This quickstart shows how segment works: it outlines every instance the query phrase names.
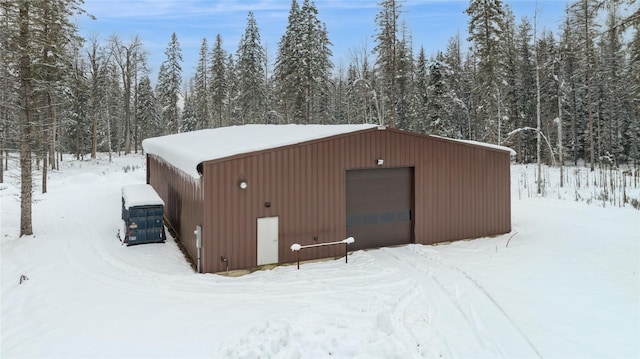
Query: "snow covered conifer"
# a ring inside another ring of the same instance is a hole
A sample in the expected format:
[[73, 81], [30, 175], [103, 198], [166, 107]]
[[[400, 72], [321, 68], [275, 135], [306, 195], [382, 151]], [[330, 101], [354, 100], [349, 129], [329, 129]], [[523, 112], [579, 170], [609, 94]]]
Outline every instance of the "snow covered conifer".
[[[32, 152], [39, 134], [45, 138], [42, 144], [43, 160], [53, 155], [51, 148], [55, 150], [56, 98], [56, 91], [64, 86], [62, 73], [70, 62], [67, 45], [77, 42], [77, 27], [70, 21], [73, 14], [83, 14], [79, 0], [44, 1], [22, 1], [6, 1], [2, 3], [2, 14], [7, 17], [2, 19], [1, 35], [6, 37], [2, 45], [3, 58], [12, 69], [3, 69], [17, 75], [18, 83], [18, 94], [15, 98], [19, 115], [21, 182], [21, 211], [20, 236], [33, 234], [31, 209], [32, 193]], [[43, 178], [43, 185], [46, 186], [46, 174]], [[40, 128], [45, 130], [39, 133]]]
[[480, 114], [482, 134], [479, 139], [492, 143], [498, 143], [498, 121], [497, 114], [500, 80], [500, 51], [501, 34], [503, 30], [504, 10], [501, 0], [471, 0], [466, 12], [470, 16], [469, 23], [469, 40], [473, 43], [477, 60], [477, 82], [475, 87], [480, 103], [476, 105], [480, 110]]
[[184, 101], [184, 107], [182, 113], [181, 127], [180, 132], [189, 132], [194, 131], [198, 128], [197, 109], [196, 97], [194, 95], [194, 87], [192, 81], [183, 95]]
[[275, 89], [279, 97], [278, 106], [280, 113], [284, 118], [285, 122], [304, 123], [323, 123], [332, 122], [329, 107], [330, 81], [330, 72], [333, 66], [330, 60], [332, 54], [326, 25], [318, 19], [318, 11], [313, 1], [305, 0], [300, 8], [297, 1], [293, 0], [290, 9], [287, 28], [279, 43], [275, 67]]
[[253, 13], [249, 11], [246, 29], [240, 41], [237, 52], [238, 99], [239, 119], [240, 123], [244, 124], [251, 123], [263, 123], [265, 115], [266, 96], [265, 79], [265, 67], [264, 69], [265, 51], [261, 44], [259, 29]]
[[425, 125], [428, 120], [429, 114], [428, 104], [429, 96], [428, 91], [429, 83], [429, 79], [427, 65], [427, 61], [424, 47], [421, 47], [417, 59], [415, 69], [415, 87], [416, 109], [416, 120], [413, 126], [412, 130], [423, 133], [427, 133]]
[[209, 81], [209, 86], [211, 115], [210, 116], [212, 121], [211, 128], [226, 126], [230, 121], [228, 113], [226, 109], [228, 88], [227, 69], [227, 54], [223, 47], [222, 35], [218, 34], [212, 51]]
[[397, 61], [396, 98], [397, 127], [406, 130], [411, 130], [415, 121], [416, 112], [415, 109], [416, 102], [414, 94], [415, 92], [415, 63], [413, 55], [412, 42], [412, 38], [406, 28], [406, 24], [402, 24], [402, 37], [398, 45]]
[[448, 74], [448, 66], [444, 63], [444, 59], [442, 53], [438, 52], [435, 58], [431, 62], [428, 67], [429, 72], [428, 91], [428, 132], [431, 134], [446, 137], [450, 136], [451, 127], [449, 121], [448, 115], [446, 111], [445, 101], [447, 97], [446, 78]]
[[136, 110], [136, 116], [140, 125], [140, 135], [141, 139], [152, 137], [156, 137], [162, 135], [162, 129], [160, 126], [157, 101], [151, 85], [151, 82], [147, 74], [141, 78], [137, 89], [138, 97], [138, 106]]
[[578, 72], [580, 77], [579, 82], [580, 88], [584, 95], [582, 97], [582, 107], [586, 110], [587, 124], [586, 132], [588, 139], [588, 148], [590, 168], [592, 172], [595, 168], [596, 152], [594, 132], [595, 132], [594, 123], [595, 110], [593, 107], [594, 78], [596, 65], [595, 56], [595, 47], [594, 40], [597, 34], [598, 25], [596, 21], [599, 10], [603, 4], [600, 0], [579, 0], [571, 5], [567, 14], [569, 26], [579, 46], [575, 46], [580, 62]]
[[183, 60], [180, 46], [175, 33], [173, 33], [167, 49], [165, 52], [166, 58], [161, 67], [158, 77], [157, 92], [158, 100], [161, 106], [163, 121], [166, 133], [178, 133], [180, 126], [180, 111], [178, 104], [180, 97], [182, 81], [182, 71], [181, 64]]
[[383, 117], [378, 120], [389, 127], [397, 127], [397, 110], [396, 106], [397, 94], [398, 58], [399, 47], [398, 30], [398, 20], [401, 10], [401, 6], [400, 1], [394, 0], [383, 0], [378, 3], [380, 10], [375, 19], [375, 22], [378, 27], [377, 32], [375, 36], [376, 44], [374, 51], [377, 55], [376, 66], [379, 73], [381, 82], [380, 91], [380, 96], [383, 104], [381, 114]]
[[196, 129], [211, 128], [210, 103], [211, 97], [209, 93], [210, 82], [209, 69], [209, 56], [207, 39], [203, 37], [202, 41], [197, 65], [195, 75], [195, 84], [193, 93], [195, 106]]

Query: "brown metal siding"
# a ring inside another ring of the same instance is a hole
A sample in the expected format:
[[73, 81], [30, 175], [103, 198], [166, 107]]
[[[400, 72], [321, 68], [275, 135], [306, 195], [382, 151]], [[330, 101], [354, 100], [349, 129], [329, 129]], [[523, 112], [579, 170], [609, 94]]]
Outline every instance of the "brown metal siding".
[[176, 230], [178, 236], [191, 258], [196, 260], [197, 256], [194, 232], [196, 226], [202, 224], [203, 213], [202, 190], [199, 180], [194, 179], [187, 175], [182, 173], [162, 160], [152, 155], [147, 155], [147, 182], [153, 186], [165, 203], [165, 217], [169, 222], [172, 228]]
[[[391, 130], [373, 129], [359, 132], [205, 163], [203, 169], [204, 206], [203, 211], [203, 269], [207, 272], [217, 272], [225, 269], [221, 256], [228, 258], [230, 269], [251, 267], [256, 265], [256, 222], [259, 217], [279, 216], [279, 262], [294, 262], [296, 257], [289, 249], [292, 243], [308, 244], [315, 243], [314, 236], [320, 242], [342, 240], [346, 235], [345, 180], [346, 169], [377, 168], [376, 159], [384, 158], [384, 167], [413, 167], [415, 202], [414, 238], [416, 243], [428, 244], [509, 232], [511, 228], [510, 218], [509, 153], [442, 139]], [[303, 259], [337, 256], [343, 254], [343, 247], [320, 247], [300, 252]], [[240, 179], [248, 181], [248, 188], [242, 191], [238, 185]], [[185, 233], [193, 232], [194, 224], [191, 229], [183, 229]], [[265, 202], [270, 202], [270, 208], [265, 207]]]

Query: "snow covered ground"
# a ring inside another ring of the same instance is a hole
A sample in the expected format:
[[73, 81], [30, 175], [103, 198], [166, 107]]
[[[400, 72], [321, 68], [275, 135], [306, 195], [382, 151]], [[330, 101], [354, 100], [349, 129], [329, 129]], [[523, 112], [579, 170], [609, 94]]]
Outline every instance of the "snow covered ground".
[[[5, 184], [0, 184], [1, 286], [0, 358], [44, 357], [211, 358], [330, 358], [512, 357], [640, 357], [640, 212], [628, 206], [624, 208], [588, 200], [582, 189], [559, 189], [549, 182], [544, 199], [531, 194], [532, 167], [512, 166], [512, 234], [436, 246], [415, 245], [354, 252], [347, 264], [340, 260], [281, 267], [234, 278], [211, 274], [194, 274], [174, 242], [125, 247], [114, 237], [120, 215], [120, 189], [124, 184], [145, 183], [143, 156], [115, 157], [111, 165], [104, 156], [92, 161], [63, 160], [61, 170], [50, 173], [48, 194], [34, 193], [34, 236], [17, 238], [19, 223], [19, 179], [15, 168], [6, 175]], [[547, 170], [547, 177], [554, 178], [554, 170]], [[19, 285], [21, 274], [29, 278]]]

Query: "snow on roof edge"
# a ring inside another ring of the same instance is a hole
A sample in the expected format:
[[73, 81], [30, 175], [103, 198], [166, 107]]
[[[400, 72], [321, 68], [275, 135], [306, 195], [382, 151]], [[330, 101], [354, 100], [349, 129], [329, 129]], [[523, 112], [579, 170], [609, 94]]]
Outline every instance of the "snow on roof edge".
[[141, 143], [145, 152], [158, 157], [197, 180], [200, 176], [196, 167], [202, 162], [225, 158], [236, 155], [277, 148], [354, 132], [376, 128], [376, 124], [342, 125], [302, 125], [291, 124], [287, 125], [248, 125], [223, 127], [176, 134], [146, 139]]
[[510, 153], [510, 155], [514, 156], [517, 154], [516, 151], [509, 147], [483, 142], [475, 141], [473, 140], [455, 139], [434, 135], [429, 135], [429, 136], [442, 139], [451, 141], [464, 143], [477, 146], [504, 151]]

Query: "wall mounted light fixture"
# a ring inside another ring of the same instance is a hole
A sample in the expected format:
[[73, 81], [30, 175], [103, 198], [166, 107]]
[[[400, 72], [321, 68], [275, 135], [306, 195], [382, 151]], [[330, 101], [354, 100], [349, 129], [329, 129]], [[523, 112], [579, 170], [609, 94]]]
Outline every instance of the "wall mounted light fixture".
[[382, 166], [384, 164], [384, 160], [380, 158], [378, 159], [377, 160], [377, 164], [378, 166]]
[[240, 189], [244, 189], [243, 190], [247, 188], [248, 187], [248, 183], [245, 181], [243, 180], [239, 182], [239, 185]]

